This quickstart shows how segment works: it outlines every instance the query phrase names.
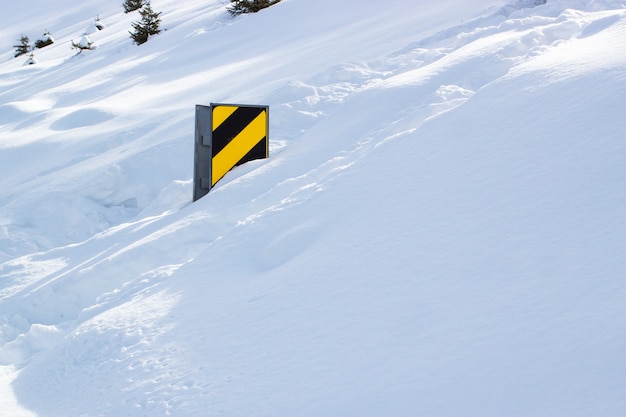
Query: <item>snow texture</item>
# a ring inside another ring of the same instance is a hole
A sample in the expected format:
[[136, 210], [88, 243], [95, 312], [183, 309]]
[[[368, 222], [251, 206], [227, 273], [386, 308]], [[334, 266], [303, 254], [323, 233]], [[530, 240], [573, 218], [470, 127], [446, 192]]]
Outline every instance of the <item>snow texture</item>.
[[[626, 416], [626, 187], [626, 122], [622, 105], [626, 87], [626, 8], [622, 0], [438, 1], [285, 0], [256, 14], [230, 17], [223, 1], [152, 0], [165, 30], [141, 46], [133, 45], [127, 32], [137, 17], [115, 2], [58, 0], [54, 2], [10, 2], [0, 19], [0, 173], [0, 414], [13, 417], [188, 416], [295, 417], [344, 416], [609, 417]], [[192, 203], [194, 106], [214, 102], [270, 105], [270, 157], [232, 169], [206, 197]], [[54, 33], [55, 43], [37, 51], [37, 62], [27, 66], [10, 48], [22, 34], [39, 34], [44, 28]], [[70, 46], [84, 34], [99, 48], [79, 55]], [[94, 29], [94, 15], [106, 30]]]

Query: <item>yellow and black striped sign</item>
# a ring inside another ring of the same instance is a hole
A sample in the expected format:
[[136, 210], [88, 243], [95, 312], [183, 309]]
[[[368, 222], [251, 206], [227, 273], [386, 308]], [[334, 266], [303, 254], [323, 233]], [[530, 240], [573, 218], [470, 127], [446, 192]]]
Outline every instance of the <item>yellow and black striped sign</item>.
[[251, 160], [267, 158], [269, 150], [268, 141], [268, 106], [247, 106], [223, 104], [212, 104], [212, 186], [232, 168]]
[[252, 160], [268, 158], [269, 152], [269, 107], [254, 105], [211, 104], [211, 107], [196, 105], [196, 137], [194, 179], [194, 201], [202, 197], [230, 170], [234, 167]]

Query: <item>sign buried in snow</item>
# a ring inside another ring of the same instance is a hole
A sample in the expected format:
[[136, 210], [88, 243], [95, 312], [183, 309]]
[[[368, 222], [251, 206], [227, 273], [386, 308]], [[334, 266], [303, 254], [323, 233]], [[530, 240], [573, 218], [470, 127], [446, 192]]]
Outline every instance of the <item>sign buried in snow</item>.
[[260, 105], [213, 104], [209, 106], [197, 105], [196, 110], [194, 172], [194, 187], [193, 202], [207, 194], [214, 185], [232, 168], [252, 160], [268, 158], [269, 152], [269, 107]]

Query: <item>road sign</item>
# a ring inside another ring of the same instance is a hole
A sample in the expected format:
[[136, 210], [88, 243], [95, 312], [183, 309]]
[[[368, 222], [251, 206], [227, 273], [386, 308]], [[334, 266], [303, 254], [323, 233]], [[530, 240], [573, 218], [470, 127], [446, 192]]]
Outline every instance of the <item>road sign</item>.
[[246, 162], [257, 159], [269, 158], [269, 107], [257, 105], [212, 104], [208, 106], [196, 105], [196, 112], [194, 182], [194, 201], [207, 194], [214, 185], [231, 169]]

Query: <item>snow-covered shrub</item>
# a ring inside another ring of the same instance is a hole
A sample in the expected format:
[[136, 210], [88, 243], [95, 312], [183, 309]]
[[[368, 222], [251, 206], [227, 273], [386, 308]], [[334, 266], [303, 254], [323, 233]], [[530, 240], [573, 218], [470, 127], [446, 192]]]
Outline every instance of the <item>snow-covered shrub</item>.
[[93, 34], [105, 29], [106, 27], [99, 17], [97, 16], [93, 22], [89, 24], [85, 31], [86, 34], [89, 35]]
[[38, 39], [35, 43], [35, 47], [40, 49], [45, 47], [54, 43], [54, 40], [51, 35], [48, 31], [45, 31], [43, 35], [42, 39]]
[[31, 51], [32, 50], [32, 46], [30, 44], [30, 40], [28, 36], [24, 35], [22, 35], [20, 39], [20, 43], [18, 45], [14, 45], [15, 51], [14, 57], [18, 57], [27, 53]]
[[227, 8], [230, 14], [234, 16], [247, 13], [254, 13], [280, 2], [282, 0], [231, 0], [231, 5]]
[[77, 43], [73, 41], [72, 42], [72, 48], [74, 49], [78, 49], [80, 54], [83, 50], [91, 50], [95, 49], [95, 46], [93, 41], [91, 41], [91, 40], [87, 34], [84, 34], [80, 41]]
[[100, 31], [105, 29], [106, 26], [104, 24], [100, 19], [99, 16], [96, 16], [95, 20], [94, 25], [95, 28]]
[[32, 65], [38, 63], [38, 62], [33, 53], [31, 52], [28, 59], [27, 60], [24, 65]]
[[149, 1], [146, 1], [142, 9], [138, 10], [141, 16], [141, 20], [138, 22], [133, 22], [132, 25], [134, 32], [129, 32], [132, 39], [138, 46], [146, 42], [150, 36], [160, 33], [160, 26], [161, 20], [159, 17], [162, 12], [154, 12]]

